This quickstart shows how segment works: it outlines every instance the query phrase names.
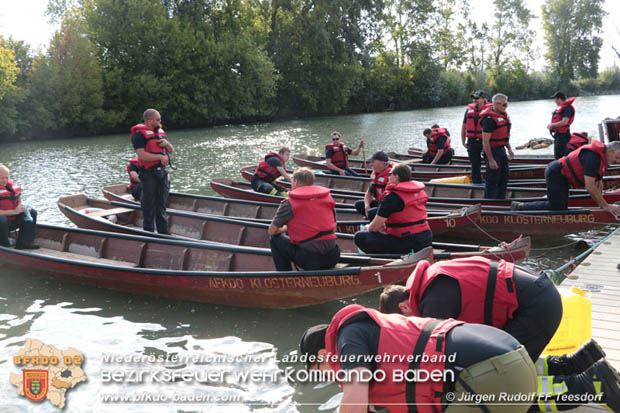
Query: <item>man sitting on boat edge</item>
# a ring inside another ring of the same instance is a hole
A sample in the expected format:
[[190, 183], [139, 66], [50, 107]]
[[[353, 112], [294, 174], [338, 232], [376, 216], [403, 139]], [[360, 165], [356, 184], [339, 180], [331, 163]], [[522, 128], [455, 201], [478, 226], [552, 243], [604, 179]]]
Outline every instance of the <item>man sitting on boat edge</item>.
[[325, 145], [325, 151], [326, 165], [329, 170], [329, 173], [334, 174], [338, 174], [344, 176], [358, 176], [358, 174], [349, 167], [348, 155], [352, 155], [357, 156], [364, 145], [364, 141], [361, 140], [356, 150], [353, 150], [347, 147], [341, 140], [341, 134], [337, 131], [333, 131], [331, 137], [333, 143]]
[[296, 170], [293, 175], [292, 189], [289, 193], [288, 199], [282, 201], [274, 217], [268, 230], [270, 236], [270, 245], [275, 266], [278, 271], [292, 271], [291, 262], [305, 270], [320, 270], [332, 268], [337, 264], [340, 258], [340, 250], [336, 240], [335, 203], [331, 196], [328, 188], [313, 185], [314, 181], [314, 173], [309, 169], [304, 167]]
[[379, 205], [377, 214], [364, 231], [358, 231], [354, 237], [354, 241], [358, 248], [368, 254], [406, 254], [412, 251], [418, 251], [432, 244], [432, 232], [427, 221], [426, 204], [428, 197], [424, 190], [424, 184], [411, 179], [411, 170], [407, 164], [398, 164], [391, 169], [386, 192]]
[[287, 190], [274, 182], [281, 176], [286, 180], [290, 182], [291, 178], [284, 168], [290, 156], [290, 151], [288, 147], [281, 147], [278, 153], [272, 152], [268, 153], [258, 165], [256, 171], [251, 180], [251, 184], [254, 191], [272, 195], [287, 196]]
[[390, 162], [387, 154], [383, 151], [379, 151], [366, 161], [371, 165], [372, 171], [370, 178], [370, 184], [363, 200], [356, 201], [355, 206], [357, 211], [365, 216], [370, 220], [373, 220], [377, 211], [378, 204], [385, 194], [390, 172], [394, 164]]
[[0, 245], [6, 248], [10, 246], [8, 235], [11, 230], [19, 229], [19, 232], [16, 244], [16, 249], [37, 249], [40, 247], [33, 243], [35, 237], [37, 213], [35, 209], [29, 206], [26, 206], [20, 201], [21, 189], [14, 184], [10, 177], [10, 170], [5, 166], [0, 163]]

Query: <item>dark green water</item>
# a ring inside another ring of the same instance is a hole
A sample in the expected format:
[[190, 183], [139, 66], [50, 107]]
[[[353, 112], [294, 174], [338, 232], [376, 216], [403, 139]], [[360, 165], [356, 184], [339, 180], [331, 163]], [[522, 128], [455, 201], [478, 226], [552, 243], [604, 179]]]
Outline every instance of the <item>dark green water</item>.
[[[233, 373], [254, 370], [267, 374], [294, 365], [276, 361], [297, 349], [300, 335], [310, 325], [326, 322], [341, 306], [354, 302], [375, 306], [378, 292], [351, 299], [293, 311], [271, 311], [215, 306], [125, 294], [51, 280], [35, 272], [0, 268], [0, 412], [51, 412], [57, 409], [48, 402], [34, 404], [17, 395], [8, 378], [10, 373], [18, 373], [11, 360], [27, 339], [38, 339], [61, 349], [73, 347], [85, 354], [84, 369], [89, 381], [67, 392], [67, 412], [179, 412], [183, 411], [226, 412], [312, 412], [339, 392], [335, 385], [319, 386], [275, 380], [230, 380], [224, 383], [156, 384], [102, 383], [102, 370], [135, 368], [154, 370], [165, 366], [159, 363], [128, 366], [106, 363], [103, 354], [178, 354], [264, 355], [265, 360], [225, 365], [187, 365], [192, 369], [230, 369]], [[464, 106], [420, 111], [348, 116], [180, 131], [168, 130], [169, 136], [176, 149], [174, 160], [179, 169], [172, 173], [172, 188], [177, 191], [212, 195], [208, 182], [213, 176], [241, 179], [238, 170], [241, 165], [254, 164], [267, 152], [286, 144], [295, 153], [321, 153], [331, 131], [340, 130], [347, 145], [355, 147], [360, 138], [365, 139], [367, 156], [379, 149], [405, 152], [408, 146], [423, 146], [422, 130], [434, 123], [447, 127], [456, 138], [453, 145], [458, 154], [465, 154], [459, 138]], [[2, 145], [0, 161], [11, 169], [13, 179], [22, 186], [25, 200], [39, 211], [39, 222], [70, 225], [56, 207], [58, 196], [79, 193], [100, 197], [102, 186], [126, 181], [126, 162], [133, 156], [128, 134], [39, 142], [22, 142]], [[513, 121], [512, 140], [515, 146], [534, 137], [547, 136], [545, 128], [555, 104], [550, 100], [510, 104], [508, 109]], [[610, 231], [603, 229], [534, 245], [533, 256], [524, 263], [536, 269], [553, 268], [580, 252], [571, 245], [578, 239], [597, 240]], [[177, 392], [202, 395], [243, 397], [241, 404], [185, 403], [177, 402], [111, 404], [102, 402], [105, 393], [132, 393], [173, 394]], [[616, 117], [620, 96], [578, 98], [576, 103], [577, 117], [572, 129], [597, 135], [597, 122], [606, 117]], [[335, 410], [336, 399], [320, 408], [327, 411]]]

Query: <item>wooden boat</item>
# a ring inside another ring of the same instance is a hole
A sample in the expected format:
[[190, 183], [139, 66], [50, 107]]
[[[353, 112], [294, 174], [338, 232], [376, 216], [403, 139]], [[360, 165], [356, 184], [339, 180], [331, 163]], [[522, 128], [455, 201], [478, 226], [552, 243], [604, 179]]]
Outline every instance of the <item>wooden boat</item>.
[[[417, 180], [426, 180], [452, 177], [471, 174], [471, 167], [468, 165], [435, 165], [416, 163], [408, 163], [412, 170], [412, 177]], [[510, 179], [539, 179], [544, 178], [544, 172], [546, 165], [525, 165], [510, 168]], [[324, 158], [316, 156], [301, 154], [297, 154], [292, 156], [293, 161], [298, 165], [308, 167], [314, 170], [328, 170]], [[370, 167], [366, 170], [352, 166], [350, 166], [352, 170], [366, 177], [370, 172]], [[484, 176], [484, 169], [482, 173]]]
[[[516, 155], [510, 163], [517, 164], [542, 164], [546, 165], [553, 161], [554, 157], [551, 155]], [[417, 148], [408, 148], [408, 155], [412, 155], [416, 159], [420, 158], [421, 160], [422, 155], [425, 151], [421, 149]], [[464, 162], [469, 163], [469, 160], [467, 156], [462, 156], [454, 155], [453, 160], [463, 161]], [[403, 153], [398, 155], [404, 155]]]
[[[254, 221], [202, 215], [169, 210], [169, 230], [173, 236], [142, 231], [141, 225], [141, 212], [139, 206], [111, 201], [92, 199], [81, 194], [60, 198], [58, 202], [59, 208], [70, 220], [81, 228], [171, 239], [183, 238], [211, 243], [222, 243], [247, 247], [269, 247], [268, 224]], [[447, 259], [471, 256], [483, 256], [500, 258], [512, 261], [525, 258], [529, 254], [530, 244], [529, 238], [520, 238], [509, 244], [503, 243], [496, 247], [485, 247], [478, 245], [469, 245], [433, 242], [437, 259]], [[355, 245], [352, 234], [338, 233], [338, 243], [342, 253], [356, 255], [359, 251]], [[456, 223], [448, 221], [446, 225], [452, 229], [456, 227]], [[400, 255], [380, 255], [380, 257], [396, 258]], [[105, 219], [114, 216], [114, 222]]]
[[337, 268], [321, 271], [304, 271], [276, 272], [269, 249], [265, 249], [148, 237], [44, 225], [37, 225], [36, 243], [42, 247], [38, 250], [18, 250], [0, 246], [0, 260], [2, 264], [44, 272], [58, 278], [90, 285], [133, 293], [223, 305], [260, 308], [287, 309], [313, 305], [357, 295], [362, 293], [406, 280], [420, 259], [432, 259], [432, 248], [427, 248], [414, 255], [409, 255], [397, 260], [355, 256], [342, 256]]
[[[238, 199], [205, 196], [171, 192], [168, 199], [168, 208], [183, 211], [193, 212], [201, 214], [221, 216], [266, 223], [270, 223], [274, 216], [279, 204]], [[451, 231], [454, 227], [464, 225], [471, 225], [471, 220], [476, 221], [480, 214], [480, 207], [476, 205], [469, 205], [459, 209], [451, 208], [455, 211], [445, 211], [439, 212], [429, 211], [429, 224], [434, 234], [438, 235]], [[360, 226], [368, 222], [365, 217], [352, 208], [336, 208], [337, 232], [341, 233], [352, 234], [360, 230]], [[108, 200], [120, 202], [127, 202], [132, 198], [126, 185], [115, 185], [103, 188], [104, 195]]]
[[[425, 183], [425, 190], [429, 197], [430, 207], [435, 203], [480, 204], [484, 207], [491, 206], [510, 206], [512, 201], [527, 202], [544, 200], [546, 196], [546, 188], [511, 187], [507, 188], [507, 198], [502, 200], [483, 198], [484, 192], [484, 186], [476, 185]], [[337, 194], [348, 195], [363, 198], [371, 181], [362, 178], [331, 175], [315, 174], [315, 184], [330, 188], [333, 197]], [[590, 195], [584, 190], [573, 190], [569, 198], [569, 207], [592, 207], [597, 205]], [[620, 202], [620, 189], [604, 194], [605, 200], [609, 203]], [[240, 174], [249, 181], [252, 176], [256, 167], [243, 167]], [[290, 187], [290, 183], [280, 180], [279, 184], [284, 187]], [[620, 183], [620, 177], [616, 177], [616, 182]]]

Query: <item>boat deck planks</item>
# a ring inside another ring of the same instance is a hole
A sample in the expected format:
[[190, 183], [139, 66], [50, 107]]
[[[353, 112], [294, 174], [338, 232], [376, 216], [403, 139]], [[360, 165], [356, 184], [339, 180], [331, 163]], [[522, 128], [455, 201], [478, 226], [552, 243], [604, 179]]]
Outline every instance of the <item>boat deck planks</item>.
[[[589, 291], [592, 304], [592, 335], [604, 349], [607, 355], [607, 359], [616, 369], [620, 370], [620, 271], [615, 268], [620, 261], [617, 254], [620, 249], [620, 233], [617, 233], [602, 244], [576, 268], [572, 275], [577, 276], [577, 280], [567, 279], [562, 283], [562, 287], [570, 287], [575, 286]], [[570, 411], [578, 413], [590, 413], [602, 411], [598, 405], [590, 404]]]

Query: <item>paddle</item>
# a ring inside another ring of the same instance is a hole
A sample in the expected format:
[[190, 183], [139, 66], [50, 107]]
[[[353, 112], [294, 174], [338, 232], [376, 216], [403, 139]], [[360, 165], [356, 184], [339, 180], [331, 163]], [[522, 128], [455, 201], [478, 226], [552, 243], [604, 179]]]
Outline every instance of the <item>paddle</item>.
[[365, 146], [362, 146], [362, 150], [363, 162], [364, 173], [366, 174], [368, 173], [367, 168], [366, 161]]

